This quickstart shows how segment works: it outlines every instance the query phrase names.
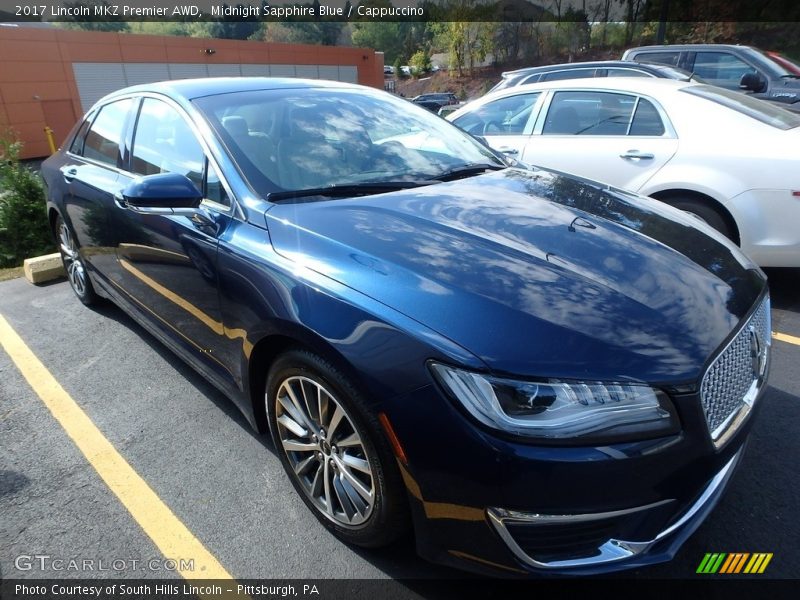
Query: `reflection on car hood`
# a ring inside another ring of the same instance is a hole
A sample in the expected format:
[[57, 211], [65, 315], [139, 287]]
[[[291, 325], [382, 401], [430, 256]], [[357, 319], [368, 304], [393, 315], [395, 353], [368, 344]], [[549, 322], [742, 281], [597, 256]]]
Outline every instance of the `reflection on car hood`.
[[634, 378], [652, 382], [695, 381], [704, 363], [747, 312], [765, 286], [763, 275], [735, 248], [691, 216], [639, 196], [606, 189], [572, 177], [548, 172], [509, 169], [468, 179], [363, 198], [275, 205], [265, 214], [275, 250], [413, 318], [475, 353], [495, 372], [518, 375], [602, 379]]

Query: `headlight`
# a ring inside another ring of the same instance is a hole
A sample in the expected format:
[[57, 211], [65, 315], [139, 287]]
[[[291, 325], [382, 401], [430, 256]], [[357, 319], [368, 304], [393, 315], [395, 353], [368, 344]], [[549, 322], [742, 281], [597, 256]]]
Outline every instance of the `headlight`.
[[570, 382], [552, 380], [540, 382], [516, 381], [491, 377], [431, 362], [429, 367], [447, 392], [464, 406], [472, 416], [485, 425], [511, 434], [555, 442], [591, 443], [653, 438], [678, 432], [679, 422], [672, 403], [665, 394], [646, 385], [625, 383]]

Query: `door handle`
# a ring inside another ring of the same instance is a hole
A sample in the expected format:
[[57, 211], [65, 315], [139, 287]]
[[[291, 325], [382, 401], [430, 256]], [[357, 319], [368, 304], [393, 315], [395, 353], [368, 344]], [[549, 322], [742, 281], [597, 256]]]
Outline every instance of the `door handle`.
[[650, 160], [654, 159], [654, 154], [641, 152], [637, 150], [633, 149], [627, 151], [620, 155], [621, 158], [631, 160]]
[[116, 205], [120, 208], [125, 209], [127, 208], [127, 204], [125, 200], [123, 194], [121, 190], [114, 194], [114, 201]]
[[517, 155], [519, 154], [519, 150], [515, 148], [509, 147], [500, 147], [497, 149], [501, 152], [505, 154], [512, 155]]
[[61, 168], [62, 175], [66, 182], [70, 183], [74, 180], [77, 175], [77, 167], [71, 167], [67, 168]]

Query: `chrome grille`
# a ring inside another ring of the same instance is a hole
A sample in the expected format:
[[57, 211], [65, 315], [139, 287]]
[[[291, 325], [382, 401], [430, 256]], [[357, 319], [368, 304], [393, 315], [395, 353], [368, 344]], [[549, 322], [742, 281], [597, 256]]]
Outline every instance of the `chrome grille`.
[[[768, 295], [756, 311], [729, 344], [712, 363], [704, 375], [701, 386], [701, 399], [709, 432], [716, 445], [721, 446], [742, 420], [734, 419], [744, 408], [748, 410], [765, 379], [765, 372], [771, 339], [770, 302]], [[731, 425], [737, 426], [729, 430]]]

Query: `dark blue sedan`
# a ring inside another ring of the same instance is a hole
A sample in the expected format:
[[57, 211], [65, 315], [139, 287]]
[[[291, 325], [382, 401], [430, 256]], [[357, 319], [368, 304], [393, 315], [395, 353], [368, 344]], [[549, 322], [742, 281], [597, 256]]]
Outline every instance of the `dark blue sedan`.
[[75, 128], [60, 151], [44, 163], [49, 217], [73, 290], [85, 305], [110, 298], [229, 396], [259, 432], [269, 431], [290, 479], [310, 510], [343, 541], [369, 547], [388, 544], [412, 527], [422, 557], [487, 574], [598, 573], [668, 560], [716, 504], [739, 461], [768, 377], [770, 340], [769, 296], [764, 274], [732, 244], [693, 216], [652, 200], [560, 173], [510, 166], [484, 145], [426, 110], [377, 90], [333, 82], [239, 78], [168, 82], [125, 89], [101, 99]]

